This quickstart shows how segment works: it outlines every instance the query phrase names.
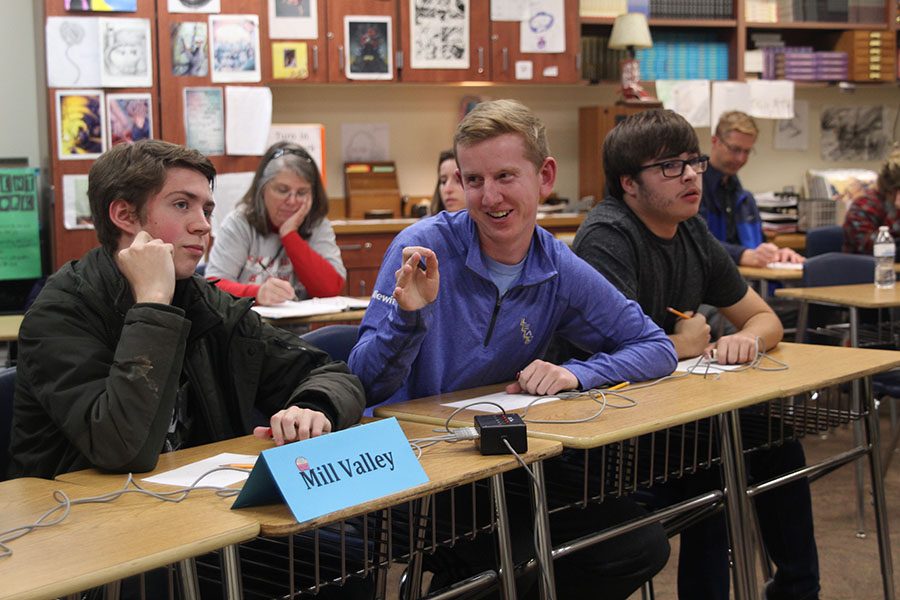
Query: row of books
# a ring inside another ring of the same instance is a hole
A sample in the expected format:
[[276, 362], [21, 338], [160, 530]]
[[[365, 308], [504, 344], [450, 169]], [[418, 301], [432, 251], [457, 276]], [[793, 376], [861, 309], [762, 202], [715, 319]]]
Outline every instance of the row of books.
[[729, 48], [727, 43], [716, 39], [715, 34], [662, 32], [654, 35], [654, 44], [652, 48], [638, 50], [636, 54], [640, 63], [641, 79], [647, 81], [654, 81], [658, 79], [680, 80], [689, 79], [727, 80], [729, 76]]
[[798, 211], [799, 195], [792, 192], [766, 192], [756, 194], [755, 198], [759, 212], [763, 230], [774, 233], [793, 233], [798, 231]]
[[885, 18], [885, 0], [745, 0], [746, 19], [750, 22], [838, 22], [863, 23], [883, 23]]
[[609, 35], [599, 35], [597, 36], [583, 36], [581, 41], [582, 47], [582, 78], [593, 83], [610, 80], [618, 80], [620, 76], [620, 62], [626, 58], [627, 54], [625, 50], [613, 50], [608, 48]]
[[641, 12], [649, 17], [664, 18], [703, 19], [734, 18], [734, 5], [733, 0], [580, 0], [579, 14], [583, 17], [613, 17], [630, 12]]

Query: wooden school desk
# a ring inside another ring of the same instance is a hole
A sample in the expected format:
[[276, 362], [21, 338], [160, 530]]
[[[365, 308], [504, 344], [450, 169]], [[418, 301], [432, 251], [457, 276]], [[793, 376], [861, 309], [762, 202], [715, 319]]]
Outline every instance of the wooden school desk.
[[[285, 503], [230, 511], [254, 522], [260, 535], [282, 537], [313, 530], [322, 526], [379, 511], [413, 500], [427, 498], [434, 494], [477, 481], [491, 478], [495, 493], [499, 490], [502, 499], [502, 474], [520, 466], [512, 455], [482, 456], [472, 442], [462, 442], [454, 444], [440, 443], [423, 449], [421, 463], [429, 478], [429, 482], [396, 494], [354, 506], [302, 523], [296, 521]], [[170, 470], [224, 452], [255, 454], [274, 446], [271, 441], [257, 439], [252, 436], [242, 437], [161, 455], [158, 466], [153, 472], [139, 475], [145, 477]], [[96, 491], [108, 491], [121, 485], [124, 476], [103, 474], [93, 469], [58, 476], [60, 480], [81, 485]], [[542, 460], [559, 455], [563, 447], [557, 442], [545, 440], [531, 440], [528, 452], [522, 455], [526, 463], [538, 466]], [[222, 499], [207, 492], [185, 501], [201, 512], [210, 508], [217, 513], [230, 507], [234, 498]], [[508, 567], [501, 576], [508, 590], [514, 590], [514, 580], [504, 576], [512, 571], [510, 549], [507, 536], [499, 535], [503, 546], [500, 551]], [[399, 423], [410, 439], [436, 436], [429, 426], [411, 423]], [[505, 521], [505, 503], [498, 504], [501, 526], [508, 531], [508, 525]], [[237, 585], [235, 597], [240, 597], [239, 576], [236, 582], [228, 582], [228, 586]], [[152, 489], [172, 489], [161, 485], [140, 483]], [[549, 556], [549, 536], [546, 541], [545, 553]], [[546, 563], [552, 570], [552, 560], [546, 559]], [[227, 569], [237, 569], [236, 563]], [[546, 528], [546, 514], [542, 522]], [[293, 573], [288, 580], [293, 581]]]
[[[260, 527], [254, 519], [235, 511], [219, 510], [193, 511], [188, 504], [171, 504], [147, 497], [128, 494], [110, 503], [73, 506], [68, 517], [60, 524], [37, 530], [9, 543], [14, 555], [0, 559], [0, 599], [48, 598], [71, 594], [138, 574], [243, 541], [253, 539], [258, 533]], [[57, 503], [52, 498], [53, 491], [62, 490], [72, 499], [94, 496], [97, 490], [77, 484], [33, 478], [21, 478], [0, 483], [0, 531], [30, 523]]]
[[14, 342], [18, 339], [18, 334], [24, 315], [2, 315], [0, 318], [0, 342]]
[[757, 282], [758, 285], [757, 290], [762, 299], [768, 297], [768, 285], [770, 281], [777, 281], [781, 282], [792, 281], [801, 281], [803, 274], [802, 269], [781, 269], [740, 266], [738, 268], [740, 273], [745, 279]]
[[[695, 375], [665, 381], [655, 386], [629, 393], [639, 404], [629, 409], [607, 409], [600, 418], [587, 423], [567, 424], [528, 424], [529, 435], [561, 441], [566, 448], [583, 449], [606, 447], [647, 434], [670, 429], [715, 416], [722, 437], [722, 460], [727, 490], [736, 490], [725, 494], [735, 562], [735, 593], [737, 598], [758, 598], [755, 579], [755, 557], [750, 522], [752, 507], [749, 498], [760, 486], [748, 490], [742, 461], [739, 409], [804, 393], [874, 374], [900, 365], [900, 352], [867, 350], [782, 343], [770, 355], [790, 365], [788, 371], [766, 371], [752, 370], [723, 374], [717, 379]], [[878, 446], [876, 414], [870, 396], [864, 406], [869, 410], [865, 421], [870, 444], [856, 449], [857, 455], [869, 453], [882, 563], [882, 573], [887, 597], [893, 598], [893, 576]], [[491, 386], [376, 408], [376, 416], [390, 416], [432, 424], [442, 424], [453, 410], [441, 404], [503, 390], [503, 386]], [[588, 400], [569, 400], [536, 405], [529, 410], [526, 418], [555, 420], [584, 418], [596, 412], [598, 405]], [[458, 414], [452, 423], [456, 426], [470, 425], [476, 411], [468, 410]], [[824, 470], [829, 463], [807, 468], [806, 476]], [[837, 464], [844, 464], [851, 459], [844, 457]]]
[[330, 313], [300, 317], [289, 317], [276, 319], [272, 319], [263, 317], [262, 320], [274, 326], [321, 323], [325, 324], [336, 323], [360, 323], [365, 314], [365, 309], [356, 309], [334, 313]]

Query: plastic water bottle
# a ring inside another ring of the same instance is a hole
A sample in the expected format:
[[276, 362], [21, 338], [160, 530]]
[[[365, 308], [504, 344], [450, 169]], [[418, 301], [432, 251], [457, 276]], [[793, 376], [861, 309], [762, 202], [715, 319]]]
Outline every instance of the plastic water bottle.
[[894, 270], [895, 246], [894, 241], [887, 226], [880, 226], [873, 247], [873, 253], [875, 260], [875, 264], [874, 283], [877, 288], [894, 288], [896, 277]]

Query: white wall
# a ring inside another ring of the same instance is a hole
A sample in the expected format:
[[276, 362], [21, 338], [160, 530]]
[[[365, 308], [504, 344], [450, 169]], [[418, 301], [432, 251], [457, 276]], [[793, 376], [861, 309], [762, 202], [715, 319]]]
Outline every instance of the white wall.
[[38, 62], [35, 50], [35, 22], [38, 2], [31, 0], [3, 0], [0, 4], [0, 79], [3, 83], [0, 95], [0, 158], [13, 157], [27, 157], [31, 166], [41, 166], [42, 148], [46, 148], [49, 143], [40, 120], [45, 120], [46, 105], [45, 94], [38, 94], [38, 86], [43, 86], [44, 62]]

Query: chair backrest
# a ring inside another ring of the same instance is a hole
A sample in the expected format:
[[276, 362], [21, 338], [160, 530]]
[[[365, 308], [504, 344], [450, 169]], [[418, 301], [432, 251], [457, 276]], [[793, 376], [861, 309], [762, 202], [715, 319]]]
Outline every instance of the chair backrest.
[[806, 246], [805, 255], [808, 258], [832, 252], [841, 252], [843, 245], [843, 228], [839, 225], [833, 225], [814, 228], [809, 230], [806, 235]]
[[16, 367], [9, 367], [4, 369], [0, 369], [0, 481], [5, 480], [9, 461], [9, 448], [11, 435], [13, 408], [13, 401], [15, 385]]
[[802, 285], [808, 287], [872, 283], [874, 279], [874, 258], [869, 255], [859, 255], [836, 252], [831, 252], [810, 258], [804, 263]]
[[333, 360], [347, 362], [350, 352], [358, 339], [358, 325], [351, 325], [336, 324], [322, 327], [301, 335], [303, 340], [327, 352]]

